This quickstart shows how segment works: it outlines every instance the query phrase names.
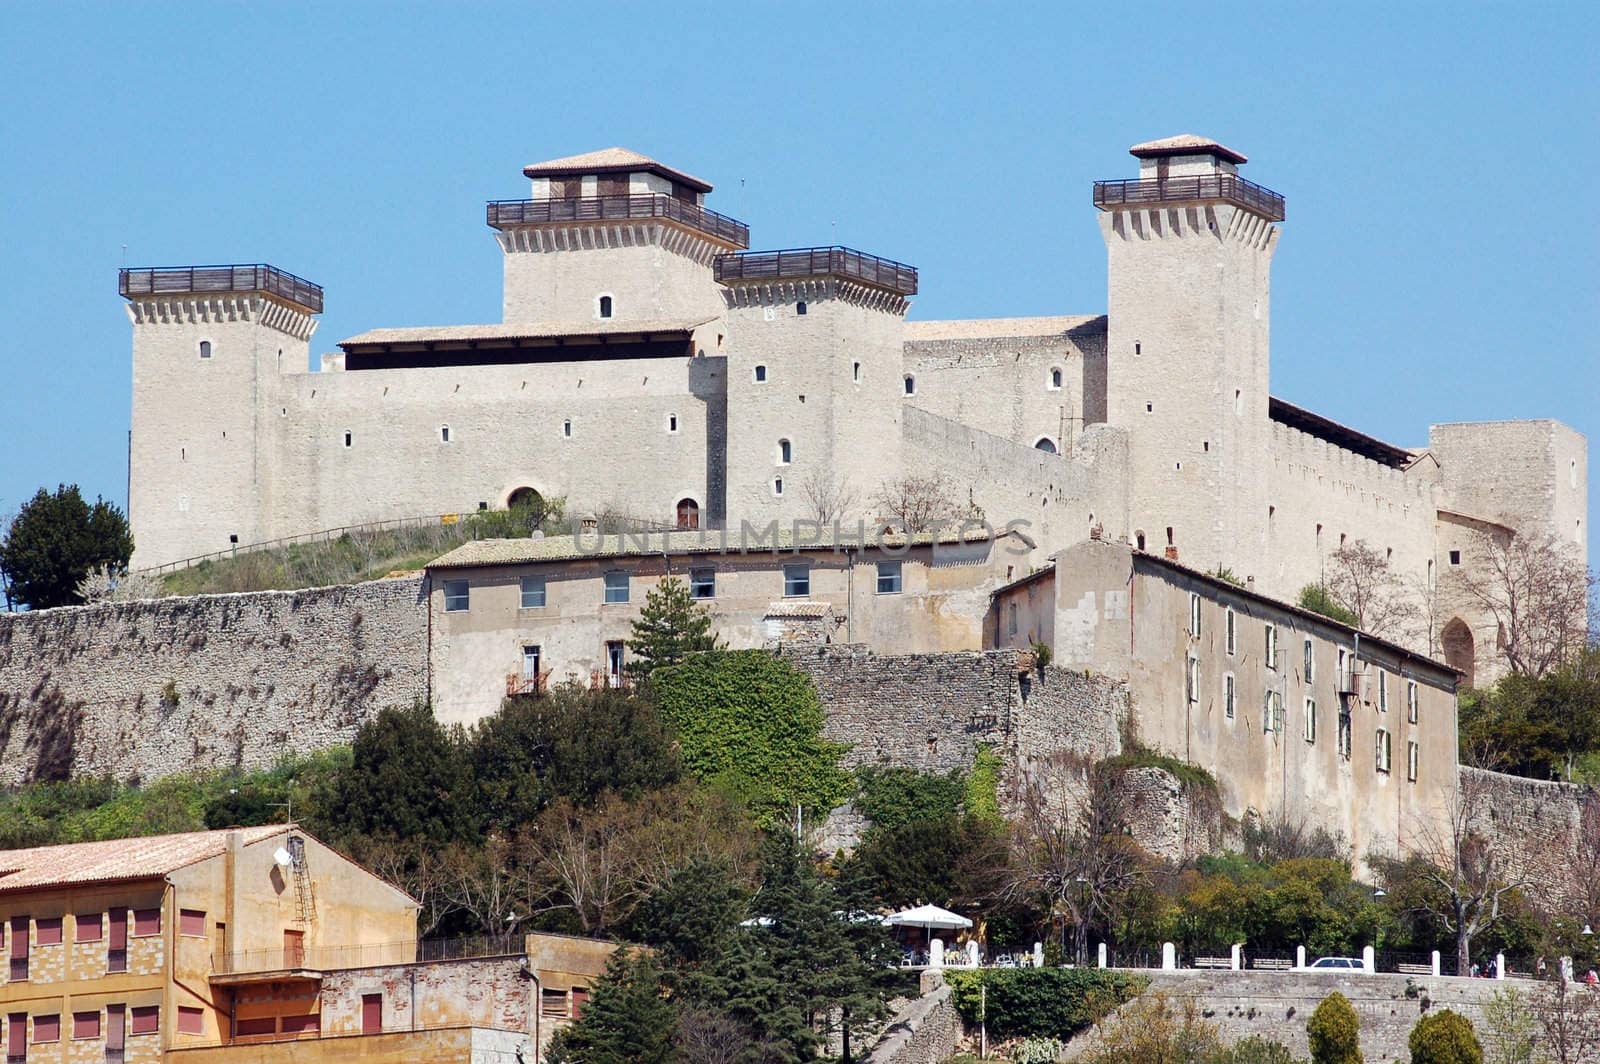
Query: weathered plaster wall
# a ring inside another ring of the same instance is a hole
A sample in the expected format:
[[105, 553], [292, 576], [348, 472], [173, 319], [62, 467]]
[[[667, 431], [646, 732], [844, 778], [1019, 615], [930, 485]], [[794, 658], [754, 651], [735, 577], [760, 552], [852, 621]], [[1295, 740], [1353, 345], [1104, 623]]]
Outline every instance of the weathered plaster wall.
[[287, 752], [306, 752], [349, 741], [359, 726], [381, 708], [425, 697], [426, 615], [417, 578], [311, 590], [169, 599], [0, 615], [0, 785], [70, 775], [150, 778], [200, 767], [269, 765]]
[[337, 970], [325, 972], [322, 987], [322, 1032], [324, 1036], [356, 1034], [361, 1032], [363, 995], [381, 994], [385, 1030], [455, 1026], [472, 1026], [531, 1034], [533, 1024], [535, 983], [522, 975], [523, 955]]

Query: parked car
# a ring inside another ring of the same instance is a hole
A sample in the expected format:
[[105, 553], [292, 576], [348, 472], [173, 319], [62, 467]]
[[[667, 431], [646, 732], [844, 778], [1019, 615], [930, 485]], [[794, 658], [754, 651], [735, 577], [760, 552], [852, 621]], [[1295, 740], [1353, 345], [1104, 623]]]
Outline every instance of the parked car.
[[1304, 971], [1313, 972], [1351, 973], [1372, 974], [1361, 957], [1321, 957], [1306, 967]]

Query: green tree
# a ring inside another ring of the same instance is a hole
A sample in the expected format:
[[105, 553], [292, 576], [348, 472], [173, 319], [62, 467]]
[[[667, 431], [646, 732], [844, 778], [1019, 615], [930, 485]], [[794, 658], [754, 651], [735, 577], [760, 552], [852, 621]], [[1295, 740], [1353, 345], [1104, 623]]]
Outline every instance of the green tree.
[[756, 921], [745, 937], [770, 973], [758, 985], [760, 992], [755, 1001], [746, 996], [738, 1005], [749, 1012], [753, 1028], [785, 1048], [792, 1060], [813, 1059], [838, 1018], [848, 1060], [852, 1034], [882, 1018], [895, 978], [890, 962], [898, 953], [878, 920], [855, 920], [830, 882], [822, 878], [793, 835], [775, 831], [764, 844], [760, 886], [749, 907]]
[[717, 636], [711, 631], [712, 617], [708, 609], [696, 603], [687, 585], [678, 577], [667, 575], [648, 591], [638, 619], [632, 622], [633, 637], [628, 644], [633, 656], [628, 669], [639, 676], [648, 676], [659, 668], [679, 664], [692, 655], [719, 650], [721, 645]]
[[975, 818], [951, 816], [936, 820], [917, 820], [887, 829], [873, 829], [844, 863], [840, 884], [865, 906], [899, 908], [928, 903], [970, 912], [989, 905], [1008, 880], [1008, 855], [1005, 831], [992, 823]]
[[1347, 625], [1354, 626], [1358, 624], [1357, 613], [1339, 604], [1326, 586], [1319, 584], [1308, 584], [1300, 590], [1297, 603], [1302, 607]]
[[850, 776], [837, 764], [846, 747], [822, 738], [824, 718], [819, 697], [806, 676], [767, 651], [745, 650], [695, 655], [679, 665], [656, 671], [650, 684], [661, 714], [679, 740], [685, 771], [742, 797], [763, 826], [790, 817], [796, 804], [816, 813], [825, 813], [843, 803], [852, 791]]
[[43, 488], [19, 511], [0, 544], [0, 568], [10, 601], [37, 609], [82, 603], [77, 587], [93, 568], [125, 570], [134, 546], [125, 515], [117, 506], [98, 498], [92, 506], [85, 501], [76, 485], [60, 485], [54, 494]]
[[629, 799], [679, 781], [682, 769], [674, 738], [648, 695], [642, 691], [610, 688], [589, 692], [570, 684], [538, 696], [516, 696], [505, 700], [499, 711], [475, 726], [468, 741], [482, 809], [488, 825], [509, 829], [532, 821], [552, 800], [565, 797], [580, 805], [591, 805], [603, 791], [611, 790]]
[[1334, 992], [1323, 999], [1307, 1022], [1307, 1036], [1313, 1064], [1362, 1064], [1363, 1058], [1359, 1044], [1359, 1017], [1349, 1000], [1339, 992]]
[[339, 782], [339, 803], [345, 832], [393, 838], [423, 838], [441, 845], [478, 838], [471, 781], [460, 738], [440, 725], [427, 704], [419, 702], [408, 708], [388, 707], [359, 729], [353, 745], [351, 766]]
[[1484, 1057], [1486, 1064], [1532, 1064], [1539, 1059], [1539, 1023], [1530, 998], [1513, 988], [1495, 993], [1482, 1010]]
[[1297, 1064], [1291, 1050], [1281, 1043], [1253, 1035], [1240, 1040], [1214, 1057], [1209, 1064]]
[[679, 1026], [677, 1011], [663, 994], [661, 965], [647, 953], [617, 952], [609, 963], [605, 975], [596, 982], [581, 1017], [554, 1037], [547, 1057], [554, 1064], [669, 1064], [677, 1059], [675, 1044]]
[[1449, 1009], [1443, 1009], [1425, 1014], [1416, 1024], [1408, 1038], [1412, 1064], [1483, 1064], [1483, 1050], [1468, 1019]]

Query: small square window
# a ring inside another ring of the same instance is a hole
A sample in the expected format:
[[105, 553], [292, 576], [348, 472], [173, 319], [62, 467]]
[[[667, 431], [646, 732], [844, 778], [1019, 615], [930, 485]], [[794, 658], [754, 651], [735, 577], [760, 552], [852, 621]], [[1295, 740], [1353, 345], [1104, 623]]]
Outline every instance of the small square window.
[[151, 1034], [159, 1032], [159, 1006], [136, 1006], [131, 1009], [131, 1021], [130, 1028], [132, 1034]]
[[470, 586], [468, 580], [445, 580], [444, 585], [444, 607], [446, 612], [468, 612], [470, 601]]
[[137, 937], [144, 936], [153, 936], [161, 933], [161, 912], [158, 908], [132, 910], [133, 923], [132, 934]]
[[806, 563], [784, 565], [784, 597], [805, 597], [810, 595], [810, 566]]
[[689, 585], [691, 597], [695, 599], [711, 599], [715, 597], [715, 568], [697, 568], [691, 570]]
[[199, 358], [204, 359], [208, 359], [212, 358], [212, 345], [210, 341], [204, 340], [199, 342], [198, 349]]
[[802, 301], [798, 301], [796, 304], [796, 314], [799, 316], [805, 316], [808, 312], [808, 306], [806, 302]]
[[1461, 559], [1461, 552], [1458, 550], [1451, 550], [1449, 553], [1449, 565], [1456, 566], [1460, 565]]
[[204, 1033], [204, 1009], [196, 1007], [179, 1006], [177, 1010], [178, 1014], [178, 1033], [199, 1035]]
[[520, 579], [520, 608], [525, 609], [542, 608], [546, 606], [546, 578], [542, 576], [525, 576]]
[[36, 921], [35, 928], [36, 944], [41, 946], [62, 944], [63, 938], [63, 921], [61, 917], [41, 918]]
[[902, 561], [881, 561], [877, 563], [877, 594], [899, 594], [902, 590]]
[[51, 1015], [36, 1015], [33, 1019], [33, 1043], [57, 1042], [60, 1038], [60, 1014]]
[[603, 602], [609, 604], [627, 604], [630, 600], [630, 573], [623, 571], [614, 570], [604, 573], [604, 585]]
[[767, 366], [758, 364], [753, 369], [753, 378], [755, 382], [765, 382], [767, 379]]
[[103, 924], [102, 913], [80, 913], [75, 916], [75, 941], [81, 942], [100, 941], [103, 934]]
[[206, 911], [189, 909], [180, 909], [180, 935], [204, 937], [206, 933]]
[[98, 1010], [90, 1012], [75, 1012], [73, 1016], [73, 1039], [99, 1039], [101, 1032], [101, 1014]]

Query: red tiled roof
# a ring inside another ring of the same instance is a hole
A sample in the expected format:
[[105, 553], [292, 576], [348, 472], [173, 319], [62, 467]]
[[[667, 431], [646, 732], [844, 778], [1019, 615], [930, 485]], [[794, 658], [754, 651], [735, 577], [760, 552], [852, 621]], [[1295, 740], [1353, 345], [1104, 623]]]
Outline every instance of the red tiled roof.
[[[0, 893], [44, 887], [155, 878], [225, 852], [228, 829], [0, 851]], [[288, 824], [238, 829], [247, 845], [290, 831]]]

